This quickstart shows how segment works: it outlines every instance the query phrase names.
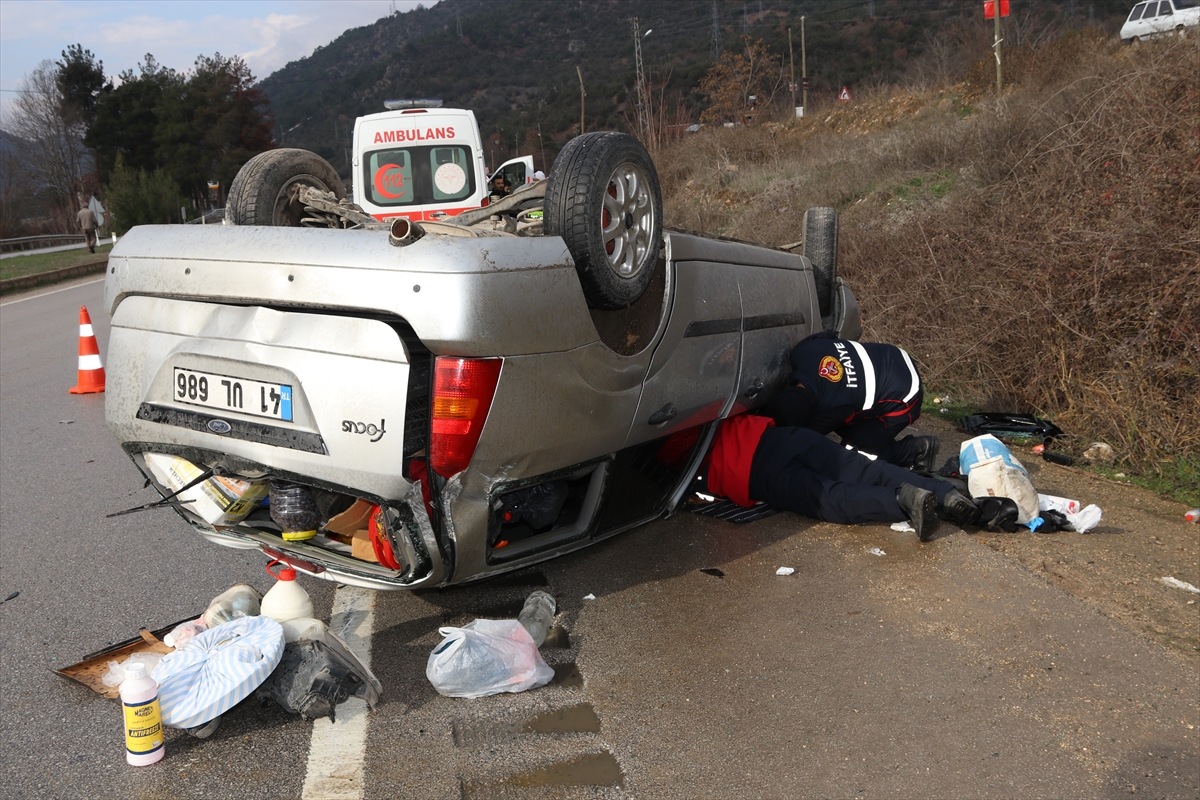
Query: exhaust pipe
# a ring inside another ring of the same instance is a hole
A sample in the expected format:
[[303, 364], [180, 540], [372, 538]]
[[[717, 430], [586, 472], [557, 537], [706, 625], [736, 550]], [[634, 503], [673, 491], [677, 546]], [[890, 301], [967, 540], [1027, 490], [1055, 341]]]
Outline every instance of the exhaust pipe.
[[389, 243], [394, 246], [401, 247], [411, 244], [425, 235], [425, 231], [419, 224], [404, 217], [397, 217], [392, 221], [389, 234]]

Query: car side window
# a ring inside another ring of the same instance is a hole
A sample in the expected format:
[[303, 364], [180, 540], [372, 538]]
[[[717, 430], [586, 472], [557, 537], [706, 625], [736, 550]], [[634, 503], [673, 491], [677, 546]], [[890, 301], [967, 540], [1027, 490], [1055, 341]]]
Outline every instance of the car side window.
[[1159, 7], [1159, 16], [1169, 16], [1173, 15], [1173, 9], [1169, 0], [1161, 0]]
[[1147, 3], [1142, 3], [1135, 6], [1131, 12], [1128, 21], [1130, 22], [1140, 20], [1146, 7]]

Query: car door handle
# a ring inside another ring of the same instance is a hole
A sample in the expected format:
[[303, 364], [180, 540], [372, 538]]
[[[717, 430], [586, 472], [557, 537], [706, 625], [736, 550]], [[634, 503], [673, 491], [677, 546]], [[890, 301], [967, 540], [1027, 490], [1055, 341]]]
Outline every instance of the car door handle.
[[673, 419], [677, 416], [678, 411], [671, 403], [667, 403], [664, 407], [650, 416], [648, 424], [654, 426], [663, 424]]
[[760, 393], [764, 387], [764, 383], [760, 380], [757, 379], [744, 391], [744, 395], [748, 398], [752, 399]]

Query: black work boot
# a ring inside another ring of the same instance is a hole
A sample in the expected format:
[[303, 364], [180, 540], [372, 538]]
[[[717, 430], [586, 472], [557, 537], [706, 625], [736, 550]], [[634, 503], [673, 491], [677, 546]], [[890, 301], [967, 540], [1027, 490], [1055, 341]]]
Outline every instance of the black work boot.
[[929, 540], [936, 526], [937, 519], [935, 513], [937, 502], [936, 497], [933, 492], [918, 487], [911, 484], [904, 484], [897, 490], [897, 500], [901, 508], [918, 534], [920, 541], [925, 542]]
[[974, 502], [956, 489], [951, 489], [946, 495], [942, 503], [942, 510], [948, 519], [961, 527], [978, 524], [980, 516], [980, 509]]
[[937, 455], [940, 447], [940, 439], [936, 436], [919, 436], [914, 438], [917, 449], [911, 468], [913, 471], [931, 473], [935, 471]]

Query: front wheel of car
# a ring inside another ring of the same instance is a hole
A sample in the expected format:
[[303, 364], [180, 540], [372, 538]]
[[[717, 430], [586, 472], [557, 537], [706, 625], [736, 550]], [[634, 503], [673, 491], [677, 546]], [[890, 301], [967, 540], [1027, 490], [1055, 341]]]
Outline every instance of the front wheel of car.
[[596, 132], [575, 137], [561, 151], [548, 178], [544, 206], [546, 234], [561, 236], [574, 260], [588, 305], [595, 309], [621, 309], [635, 302], [649, 285], [662, 247], [662, 200], [657, 174], [648, 152], [636, 138], [619, 132]]
[[231, 184], [226, 204], [226, 224], [246, 226], [300, 226], [304, 213], [303, 204], [296, 199], [293, 189], [298, 186], [307, 186], [332, 193], [340, 200], [346, 196], [344, 186], [336, 171], [325, 159], [307, 150], [292, 148], [281, 148], [260, 153], [249, 160], [239, 171]]

